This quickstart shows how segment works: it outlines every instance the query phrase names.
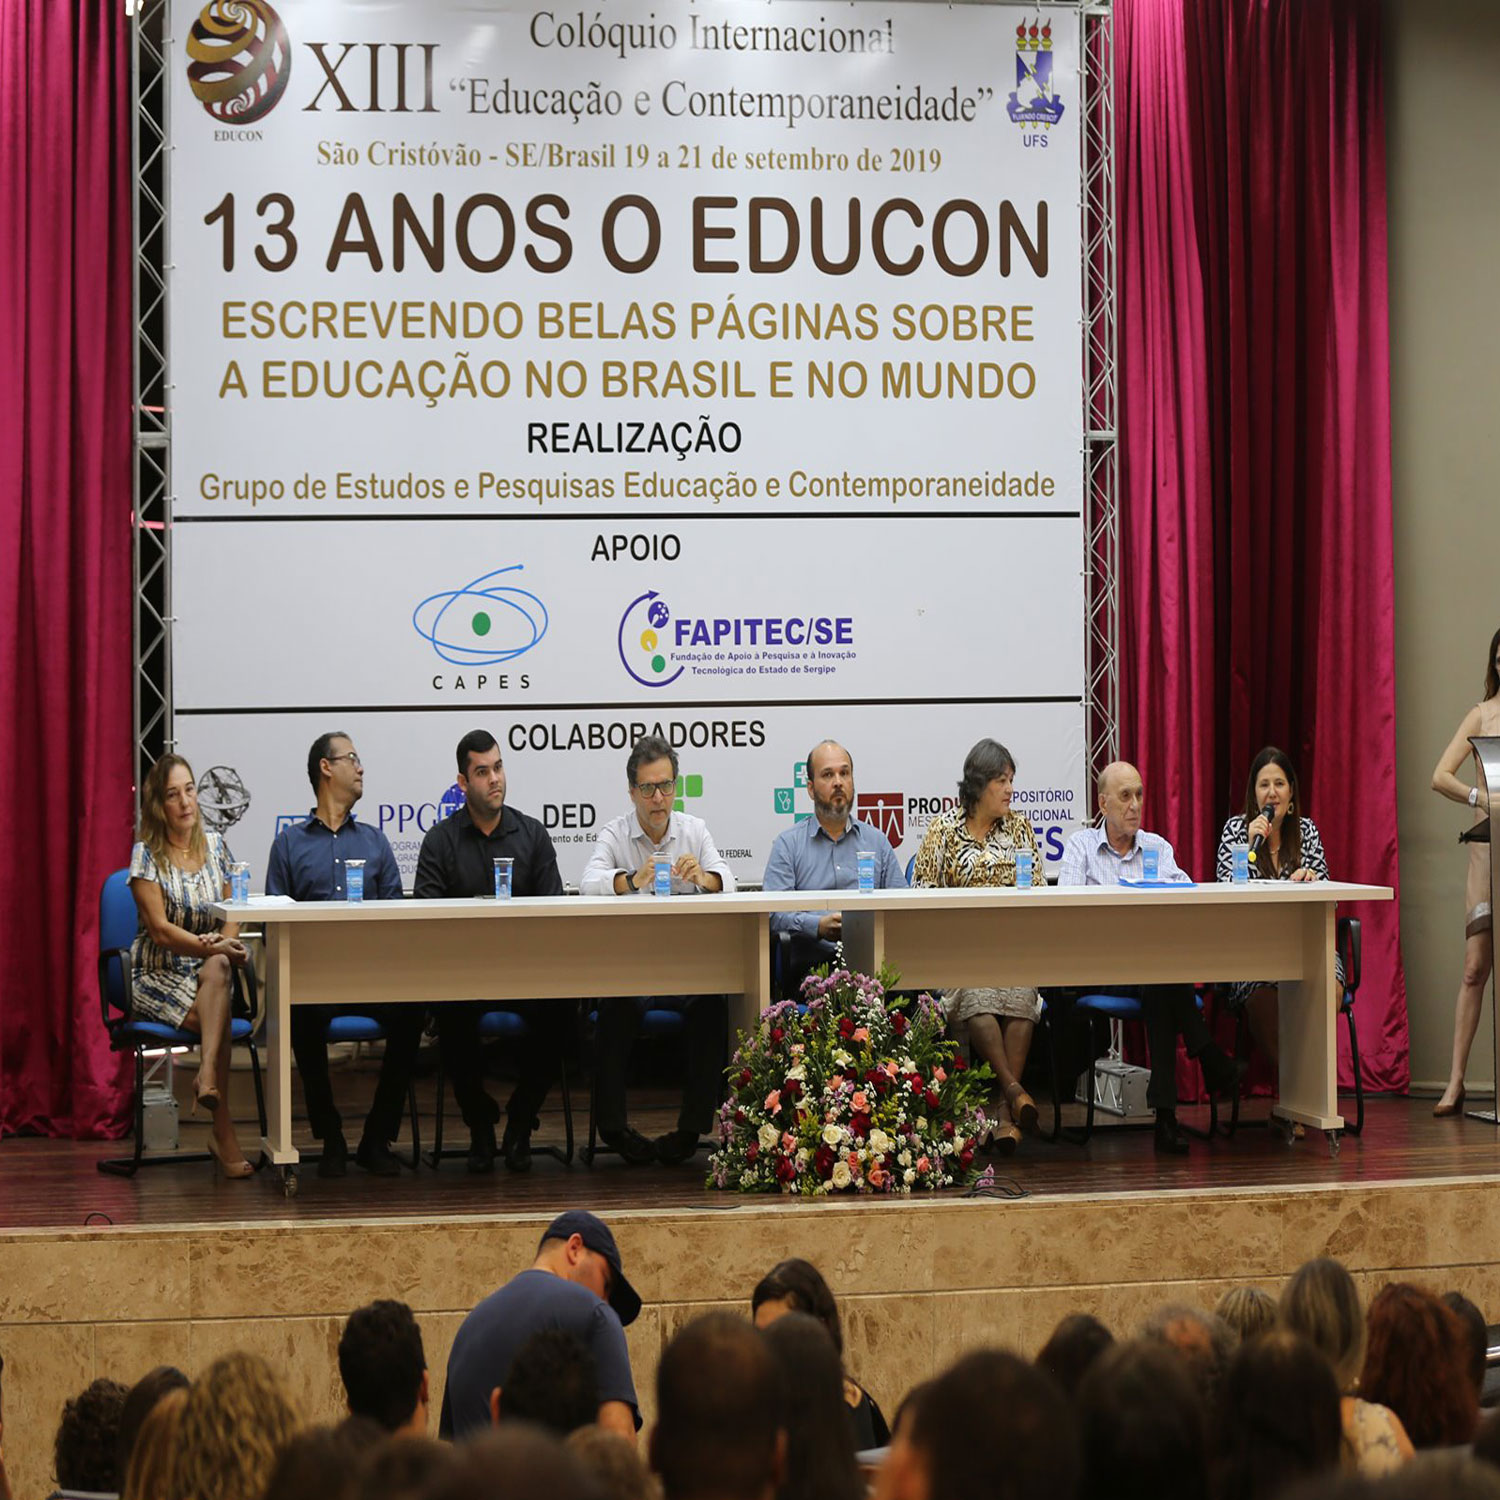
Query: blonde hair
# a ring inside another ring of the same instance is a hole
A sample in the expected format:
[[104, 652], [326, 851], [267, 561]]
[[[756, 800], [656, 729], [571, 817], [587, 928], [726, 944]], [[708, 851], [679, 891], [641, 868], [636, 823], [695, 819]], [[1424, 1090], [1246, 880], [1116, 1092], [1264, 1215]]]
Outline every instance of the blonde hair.
[[141, 1425], [126, 1468], [121, 1491], [121, 1500], [170, 1500], [171, 1494], [169, 1484], [183, 1411], [189, 1394], [186, 1385], [165, 1392], [148, 1413]]
[[1276, 1300], [1262, 1289], [1249, 1286], [1233, 1287], [1221, 1296], [1214, 1309], [1215, 1314], [1233, 1329], [1242, 1343], [1275, 1326], [1278, 1313]]
[[[190, 779], [194, 779], [192, 767], [184, 757], [170, 752], [165, 754], [152, 766], [142, 785], [138, 835], [159, 865], [171, 862], [164, 805], [167, 780], [178, 766], [186, 770]], [[200, 813], [196, 817], [189, 837], [188, 854], [196, 863], [207, 859], [207, 842]]]
[[259, 1356], [235, 1352], [214, 1362], [191, 1387], [183, 1410], [178, 1447], [171, 1473], [171, 1500], [262, 1500], [279, 1454], [301, 1425], [282, 1379]]
[[1278, 1311], [1280, 1324], [1308, 1339], [1330, 1361], [1341, 1391], [1348, 1394], [1357, 1387], [1365, 1356], [1367, 1336], [1366, 1321], [1357, 1288], [1348, 1271], [1336, 1260], [1324, 1256], [1307, 1262], [1294, 1273], [1283, 1290]]

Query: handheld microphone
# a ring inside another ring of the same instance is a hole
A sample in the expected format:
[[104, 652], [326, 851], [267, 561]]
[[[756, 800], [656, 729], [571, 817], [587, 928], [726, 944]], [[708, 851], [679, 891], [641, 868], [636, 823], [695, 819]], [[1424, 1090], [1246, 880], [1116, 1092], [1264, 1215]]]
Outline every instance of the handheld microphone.
[[[1266, 840], [1266, 834], [1257, 834], [1251, 841], [1248, 853], [1248, 860], [1252, 865], [1256, 863], [1259, 850], [1264, 847]], [[1261, 810], [1261, 816], [1269, 821], [1273, 819], [1274, 808], [1273, 804], [1266, 804]]]

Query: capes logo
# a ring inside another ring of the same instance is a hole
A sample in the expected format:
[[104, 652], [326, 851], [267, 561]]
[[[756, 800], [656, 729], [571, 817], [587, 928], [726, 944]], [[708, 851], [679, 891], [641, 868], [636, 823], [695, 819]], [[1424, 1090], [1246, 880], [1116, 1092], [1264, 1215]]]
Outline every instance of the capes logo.
[[[1007, 113], [1013, 123], [1023, 126], [1041, 126], [1045, 129], [1061, 121], [1065, 108], [1053, 85], [1053, 59], [1051, 25], [1050, 21], [1040, 25], [1034, 23], [1028, 28], [1023, 21], [1017, 28], [1016, 57], [1016, 91], [1010, 92]], [[1025, 105], [1020, 102], [1020, 95], [1029, 87], [1033, 96]]]
[[482, 666], [510, 661], [528, 652], [544, 638], [550, 621], [546, 607], [536, 595], [517, 586], [497, 584], [491, 581], [524, 570], [520, 563], [493, 570], [455, 589], [434, 593], [418, 603], [412, 614], [412, 626], [442, 660], [461, 666]]
[[189, 61], [187, 73], [190, 90], [213, 118], [225, 124], [246, 125], [265, 117], [284, 95], [291, 71], [291, 48], [286, 29], [277, 12], [263, 0], [211, 0], [196, 17], [184, 45]]

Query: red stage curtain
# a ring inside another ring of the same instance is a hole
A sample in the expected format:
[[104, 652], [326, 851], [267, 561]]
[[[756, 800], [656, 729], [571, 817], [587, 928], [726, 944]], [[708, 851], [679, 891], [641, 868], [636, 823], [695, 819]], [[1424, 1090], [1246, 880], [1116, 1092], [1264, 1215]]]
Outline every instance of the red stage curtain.
[[124, 862], [131, 830], [131, 190], [127, 21], [120, 0], [30, 4], [0, 2], [0, 513], [0, 823], [5, 843], [0, 898], [0, 1131], [82, 1135], [118, 1134], [125, 1123], [127, 1070], [109, 1052], [99, 1019], [95, 973], [98, 892], [103, 875]]
[[[1320, 827], [1334, 877], [1397, 886], [1394, 717], [1393, 590], [1381, 9], [1371, 0], [1120, 0], [1115, 12], [1119, 298], [1122, 575], [1121, 752], [1140, 766], [1148, 789], [1148, 824], [1173, 838], [1186, 869], [1210, 879], [1221, 821], [1240, 806], [1250, 760], [1264, 743], [1280, 744], [1297, 764], [1306, 812]], [[1364, 971], [1358, 1011], [1366, 1086], [1403, 1091], [1409, 1080], [1405, 994], [1395, 903], [1355, 909], [1364, 922]], [[1352, 1079], [1341, 1027], [1341, 1080]]]

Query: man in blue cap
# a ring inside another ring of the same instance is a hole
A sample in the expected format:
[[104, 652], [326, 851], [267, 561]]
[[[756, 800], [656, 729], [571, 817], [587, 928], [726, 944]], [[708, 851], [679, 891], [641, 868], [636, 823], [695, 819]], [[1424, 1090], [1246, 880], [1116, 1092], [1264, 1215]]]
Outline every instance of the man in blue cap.
[[495, 1421], [501, 1395], [515, 1353], [540, 1329], [558, 1329], [576, 1336], [593, 1357], [598, 1377], [598, 1424], [634, 1440], [641, 1422], [623, 1328], [637, 1317], [642, 1302], [624, 1275], [618, 1249], [610, 1229], [593, 1214], [576, 1209], [559, 1215], [544, 1231], [534, 1264], [479, 1303], [465, 1319], [457, 1334], [449, 1358], [438, 1432], [443, 1438], [458, 1439]]

